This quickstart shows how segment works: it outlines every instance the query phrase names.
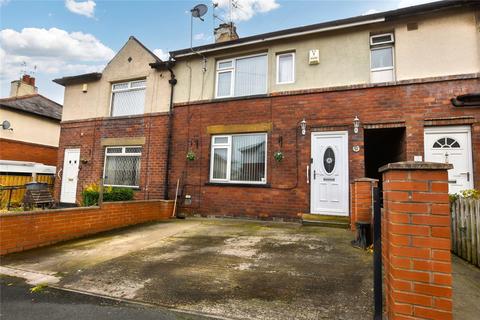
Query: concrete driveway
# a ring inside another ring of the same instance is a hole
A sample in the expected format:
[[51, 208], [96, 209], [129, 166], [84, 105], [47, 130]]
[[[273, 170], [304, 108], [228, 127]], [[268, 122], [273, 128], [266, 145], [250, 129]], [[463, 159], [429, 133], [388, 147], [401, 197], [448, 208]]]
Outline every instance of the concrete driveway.
[[38, 281], [57, 281], [56, 286], [114, 297], [135, 300], [176, 309], [235, 319], [368, 319], [372, 317], [372, 254], [350, 247], [351, 233], [346, 230], [307, 226], [290, 223], [260, 222], [239, 220], [189, 219], [139, 226], [23, 253], [10, 255], [2, 260], [2, 273], [24, 273], [28, 277], [40, 276]]

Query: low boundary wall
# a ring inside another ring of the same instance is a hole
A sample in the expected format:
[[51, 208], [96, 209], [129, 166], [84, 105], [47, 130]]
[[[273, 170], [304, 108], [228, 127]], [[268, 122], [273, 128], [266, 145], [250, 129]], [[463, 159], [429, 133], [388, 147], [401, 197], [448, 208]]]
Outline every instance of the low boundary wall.
[[22, 251], [84, 236], [136, 224], [152, 221], [168, 220], [172, 215], [173, 207], [173, 201], [165, 200], [147, 200], [143, 201], [108, 202], [100, 206], [24, 212], [0, 214], [0, 255]]

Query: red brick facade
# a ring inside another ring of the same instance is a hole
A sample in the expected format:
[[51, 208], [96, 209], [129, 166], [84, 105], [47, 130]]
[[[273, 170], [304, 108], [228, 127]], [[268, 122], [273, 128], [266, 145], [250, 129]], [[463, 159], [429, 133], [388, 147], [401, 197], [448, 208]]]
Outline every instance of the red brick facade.
[[[145, 142], [142, 146], [140, 185], [139, 189], [135, 191], [135, 199], [162, 199], [164, 195], [164, 185], [167, 149], [167, 132], [168, 114], [151, 114], [138, 116], [98, 119], [65, 122], [61, 124], [60, 145], [58, 155], [58, 168], [63, 168], [64, 150], [68, 148], [80, 148], [80, 157], [81, 161], [78, 179], [77, 192], [77, 202], [81, 203], [81, 192], [86, 185], [99, 182], [103, 175], [105, 148], [102, 144], [102, 139], [111, 138], [144, 138]], [[60, 197], [61, 179], [55, 179], [55, 197], [58, 201]]]
[[[298, 213], [310, 212], [310, 187], [306, 178], [306, 169], [310, 162], [310, 135], [312, 131], [349, 131], [349, 181], [365, 176], [364, 148], [364, 131], [361, 127], [358, 134], [354, 134], [352, 121], [357, 114], [362, 124], [371, 127], [401, 126], [405, 128], [405, 160], [413, 160], [413, 155], [423, 155], [423, 133], [425, 125], [472, 125], [472, 136], [475, 185], [480, 187], [480, 160], [476, 156], [480, 149], [480, 113], [478, 108], [454, 108], [449, 100], [456, 95], [480, 91], [480, 81], [476, 75], [467, 79], [432, 79], [428, 81], [410, 82], [389, 86], [360, 86], [277, 94], [273, 96], [221, 101], [210, 101], [176, 105], [174, 109], [169, 196], [173, 199], [177, 179], [181, 180], [180, 189], [183, 195], [192, 195], [192, 204], [184, 207], [190, 211], [206, 215], [265, 217], [280, 217], [286, 219], [296, 219]], [[136, 194], [137, 199], [162, 197], [165, 168], [167, 118], [165, 114], [118, 118], [62, 123], [58, 165], [62, 167], [64, 147], [81, 147], [81, 157], [89, 160], [87, 164], [82, 164], [78, 193], [84, 185], [99, 180], [103, 173], [104, 151], [99, 140], [106, 137], [135, 137], [144, 136], [146, 140], [142, 156], [140, 189]], [[272, 128], [268, 133], [267, 166], [267, 186], [234, 186], [209, 184], [210, 152], [211, 136], [206, 129], [213, 125], [236, 125], [270, 123]], [[307, 122], [307, 132], [305, 136], [300, 135], [298, 123], [304, 118]], [[277, 151], [282, 151], [285, 156], [282, 162], [276, 162], [272, 155]], [[198, 159], [190, 162], [185, 159], [189, 150], [194, 151]], [[352, 147], [357, 145], [361, 148], [359, 152], [352, 151]], [[57, 198], [61, 181], [57, 178]]]
[[[405, 160], [413, 160], [413, 155], [423, 155], [424, 127], [434, 121], [441, 121], [441, 125], [455, 125], [468, 123], [472, 125], [472, 136], [475, 186], [480, 186], [480, 160], [476, 155], [480, 153], [480, 113], [478, 108], [454, 108], [449, 100], [454, 96], [469, 92], [479, 92], [480, 80], [476, 78], [465, 80], [439, 81], [415, 83], [400, 85], [326, 91], [297, 94], [288, 94], [262, 98], [200, 103], [176, 106], [174, 117], [174, 140], [172, 153], [171, 182], [181, 177], [185, 184], [185, 193], [193, 196], [190, 210], [207, 215], [218, 215], [295, 218], [299, 212], [310, 212], [310, 187], [306, 178], [306, 169], [310, 162], [310, 136], [311, 131], [347, 130], [349, 137], [349, 176], [351, 180], [365, 176], [363, 129], [357, 134], [353, 133], [353, 119], [357, 114], [363, 124], [404, 123], [406, 134]], [[273, 129], [268, 135], [268, 154], [267, 187], [263, 188], [243, 186], [208, 186], [211, 136], [207, 132], [207, 127], [213, 125], [252, 124], [270, 122]], [[307, 122], [307, 134], [301, 137], [298, 124], [304, 117]], [[197, 154], [197, 160], [190, 162], [185, 161], [185, 155], [190, 148]], [[280, 150], [285, 154], [284, 160], [278, 164], [273, 158], [273, 153]], [[352, 152], [353, 145], [361, 147], [359, 152]], [[170, 196], [174, 193], [174, 186], [170, 184]], [[434, 120], [442, 118], [453, 119]]]
[[53, 166], [57, 165], [57, 158], [58, 148], [56, 147], [44, 145], [25, 142], [0, 138], [0, 160], [7, 160], [24, 161], [35, 162]]
[[0, 216], [0, 255], [14, 252], [18, 252], [33, 248], [47, 245], [96, 233], [150, 221], [168, 220], [171, 216], [173, 211], [173, 201], [154, 200], [150, 201], [136, 201], [103, 203], [101, 207], [73, 208], [68, 209], [24, 212], [4, 214]]

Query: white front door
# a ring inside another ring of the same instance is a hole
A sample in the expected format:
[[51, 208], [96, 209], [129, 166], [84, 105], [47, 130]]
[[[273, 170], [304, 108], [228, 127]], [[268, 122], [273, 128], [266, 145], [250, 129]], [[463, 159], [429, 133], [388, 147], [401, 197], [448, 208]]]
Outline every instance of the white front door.
[[348, 216], [349, 193], [348, 184], [348, 135], [347, 131], [340, 131], [336, 132], [312, 132], [311, 149], [312, 160], [311, 167], [311, 213], [330, 215], [335, 215]]
[[63, 170], [61, 191], [60, 202], [67, 203], [76, 203], [76, 192], [77, 188], [78, 176], [80, 157], [80, 149], [65, 149]]
[[449, 193], [456, 193], [460, 191], [473, 188], [472, 154], [471, 133], [469, 126], [457, 126], [453, 127], [433, 127], [425, 129], [424, 145], [425, 157], [425, 161], [432, 162], [449, 163], [453, 165], [453, 169], [449, 170], [448, 174], [449, 184]]

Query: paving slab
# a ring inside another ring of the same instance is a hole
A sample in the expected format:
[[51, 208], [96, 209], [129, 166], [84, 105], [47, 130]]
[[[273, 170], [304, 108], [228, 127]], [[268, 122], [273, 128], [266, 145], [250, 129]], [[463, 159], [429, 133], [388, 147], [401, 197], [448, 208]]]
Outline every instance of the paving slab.
[[49, 275], [58, 279], [56, 286], [119, 298], [135, 300], [176, 309], [214, 315], [235, 319], [372, 319], [372, 258], [371, 254], [351, 247], [350, 242], [352, 235], [348, 230], [310, 226], [291, 223], [264, 222], [228, 219], [188, 219], [135, 227], [8, 256], [2, 260], [2, 266], [14, 270], [21, 270]]

